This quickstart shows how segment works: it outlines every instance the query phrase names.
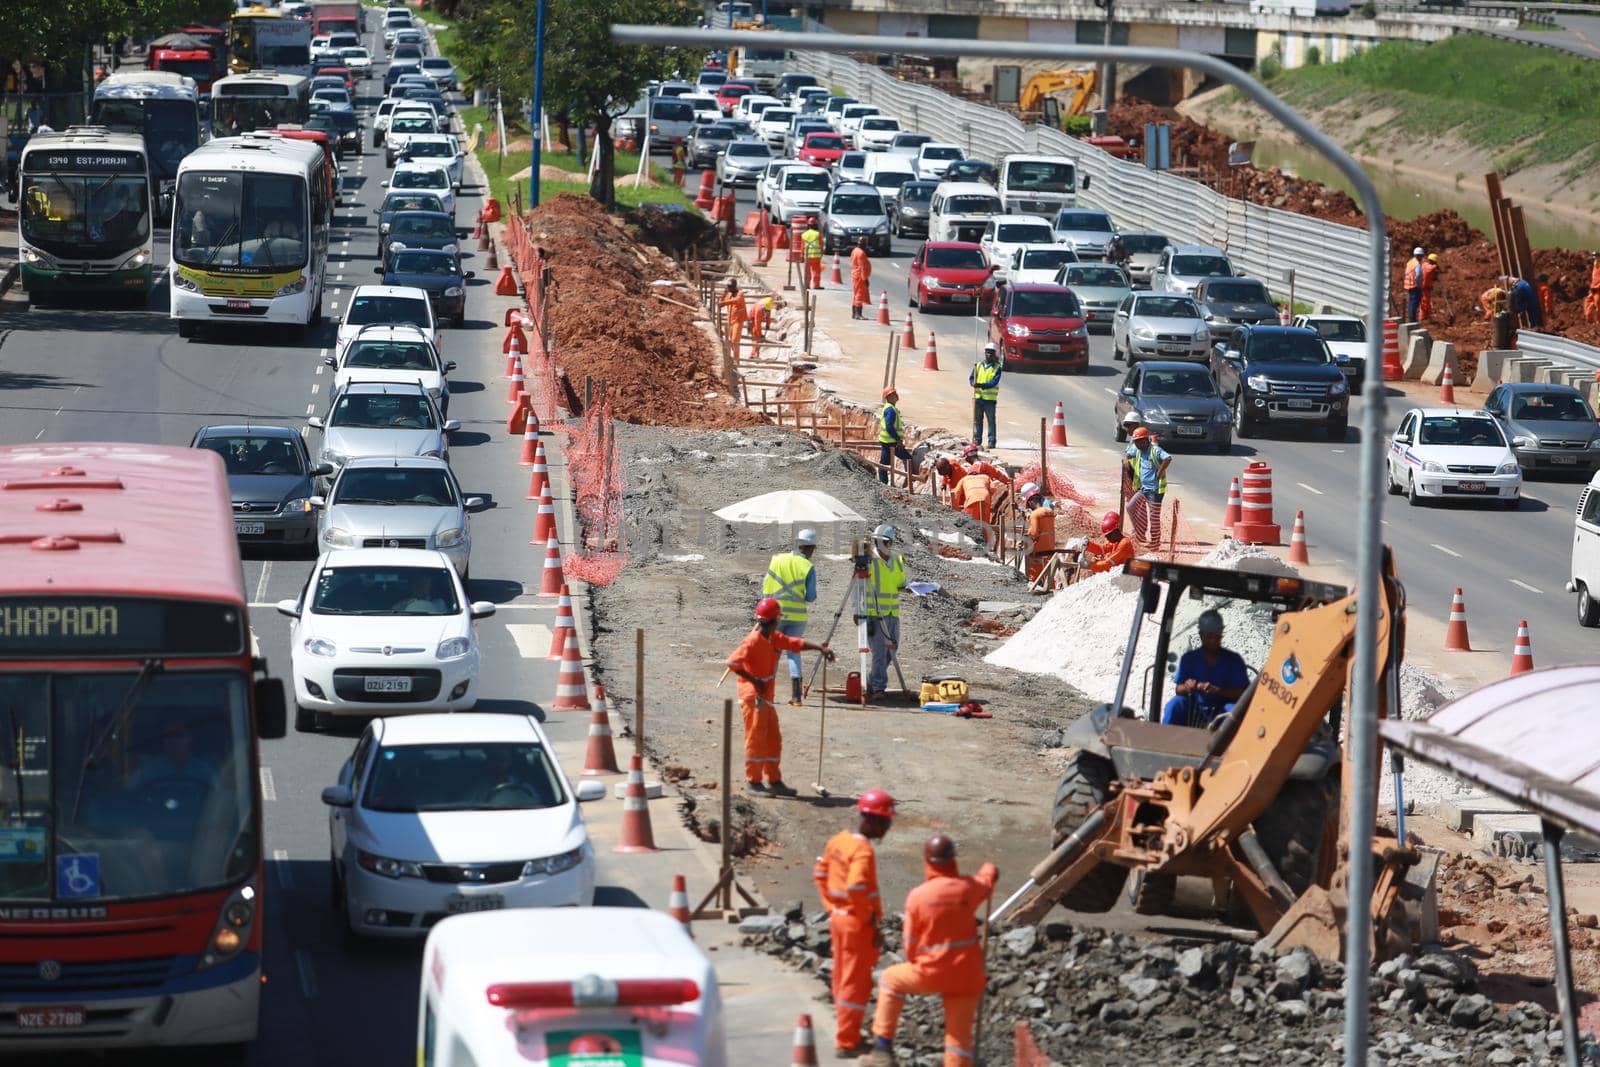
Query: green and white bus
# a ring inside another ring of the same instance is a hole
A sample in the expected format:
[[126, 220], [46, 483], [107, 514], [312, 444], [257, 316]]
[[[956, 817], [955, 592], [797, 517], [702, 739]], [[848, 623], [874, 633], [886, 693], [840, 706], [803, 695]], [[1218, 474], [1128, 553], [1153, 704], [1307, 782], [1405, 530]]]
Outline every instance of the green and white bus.
[[148, 294], [153, 279], [153, 188], [145, 142], [140, 136], [93, 126], [70, 126], [65, 132], [34, 134], [23, 147], [20, 161], [19, 248], [20, 281], [32, 299], [48, 293], [121, 292], [141, 299]]

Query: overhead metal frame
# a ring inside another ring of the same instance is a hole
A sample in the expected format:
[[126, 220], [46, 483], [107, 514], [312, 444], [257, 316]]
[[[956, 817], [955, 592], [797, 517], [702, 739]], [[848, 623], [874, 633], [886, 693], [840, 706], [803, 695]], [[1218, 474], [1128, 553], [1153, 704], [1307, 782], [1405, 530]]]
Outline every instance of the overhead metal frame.
[[[1345, 994], [1344, 1061], [1347, 1067], [1365, 1067], [1369, 1041], [1370, 925], [1378, 766], [1377, 703], [1377, 626], [1380, 591], [1383, 436], [1386, 403], [1382, 373], [1367, 373], [1364, 384], [1358, 488], [1357, 621], [1348, 741], [1352, 767]], [[1059, 63], [1080, 62], [1138, 64], [1198, 71], [1235, 87], [1331, 163], [1350, 182], [1365, 213], [1370, 238], [1367, 265], [1368, 368], [1382, 368], [1381, 330], [1387, 306], [1386, 221], [1376, 188], [1357, 161], [1311, 123], [1244, 72], [1213, 56], [1173, 49], [1107, 45], [1063, 44], [916, 38], [915, 54], [933, 56], [974, 56]], [[621, 44], [694, 49], [771, 45], [772, 32], [636, 25], [612, 25], [612, 38]], [[904, 37], [785, 32], [787, 48], [846, 53], [907, 54], [912, 42]]]

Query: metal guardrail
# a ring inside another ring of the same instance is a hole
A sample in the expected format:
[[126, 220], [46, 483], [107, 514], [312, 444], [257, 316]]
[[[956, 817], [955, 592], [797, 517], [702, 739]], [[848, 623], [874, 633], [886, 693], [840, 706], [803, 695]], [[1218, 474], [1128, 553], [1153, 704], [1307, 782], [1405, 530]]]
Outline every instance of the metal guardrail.
[[1600, 348], [1562, 337], [1526, 330], [1519, 330], [1517, 334], [1517, 346], [1519, 354], [1569, 364], [1576, 368], [1600, 371]]
[[1106, 209], [1120, 228], [1161, 231], [1177, 242], [1215, 245], [1226, 250], [1236, 266], [1283, 292], [1287, 269], [1296, 271], [1296, 299], [1359, 314], [1367, 307], [1367, 282], [1362, 269], [1368, 254], [1369, 232], [1308, 216], [1229, 198], [1198, 182], [1120, 159], [1050, 127], [1024, 124], [1007, 112], [954, 97], [928, 86], [898, 80], [887, 72], [834, 53], [797, 51], [797, 61], [824, 81], [897, 116], [910, 127], [961, 146], [968, 155], [996, 161], [1013, 152], [1063, 155], [1073, 159], [1090, 186], [1078, 194], [1079, 203]]

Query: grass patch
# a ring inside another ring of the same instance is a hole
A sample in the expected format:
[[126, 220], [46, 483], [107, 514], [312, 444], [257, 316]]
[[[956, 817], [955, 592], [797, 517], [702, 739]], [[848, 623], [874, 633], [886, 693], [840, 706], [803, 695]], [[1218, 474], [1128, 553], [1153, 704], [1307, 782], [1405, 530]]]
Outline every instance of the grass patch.
[[1600, 66], [1588, 60], [1522, 44], [1463, 34], [1435, 43], [1385, 42], [1341, 62], [1277, 72], [1267, 79], [1271, 88], [1297, 107], [1320, 110], [1344, 105], [1393, 109], [1397, 114], [1393, 125], [1418, 134], [1436, 136], [1447, 132], [1485, 150], [1503, 150], [1503, 159], [1520, 167], [1564, 160], [1578, 169], [1600, 162], [1600, 123], [1592, 103], [1600, 94]]

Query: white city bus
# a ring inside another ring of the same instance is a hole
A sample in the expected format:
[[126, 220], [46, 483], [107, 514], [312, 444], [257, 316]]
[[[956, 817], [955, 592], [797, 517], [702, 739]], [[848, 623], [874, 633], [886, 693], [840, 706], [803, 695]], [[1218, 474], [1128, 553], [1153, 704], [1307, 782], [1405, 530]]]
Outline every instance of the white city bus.
[[263, 71], [248, 72], [218, 79], [212, 86], [212, 129], [216, 136], [234, 136], [256, 130], [271, 129], [284, 124], [304, 124], [309, 116], [310, 79], [304, 76]]
[[147, 70], [113, 73], [95, 87], [91, 117], [92, 123], [120, 132], [143, 136], [152, 176], [159, 184], [162, 207], [157, 216], [165, 221], [170, 215], [170, 198], [179, 162], [202, 142], [201, 99], [194, 79], [171, 71]]
[[34, 300], [44, 293], [89, 292], [122, 292], [142, 300], [152, 284], [152, 183], [143, 139], [93, 126], [72, 126], [63, 132], [34, 134], [23, 147], [20, 161], [19, 246], [21, 284]]
[[320, 320], [326, 269], [330, 212], [322, 149], [317, 143], [263, 134], [215, 139], [188, 156], [179, 168], [172, 233], [170, 278], [171, 312], [181, 337], [192, 337], [202, 322], [261, 322], [313, 327]]

